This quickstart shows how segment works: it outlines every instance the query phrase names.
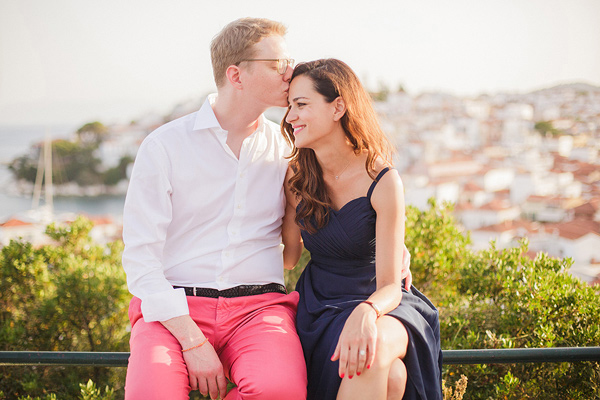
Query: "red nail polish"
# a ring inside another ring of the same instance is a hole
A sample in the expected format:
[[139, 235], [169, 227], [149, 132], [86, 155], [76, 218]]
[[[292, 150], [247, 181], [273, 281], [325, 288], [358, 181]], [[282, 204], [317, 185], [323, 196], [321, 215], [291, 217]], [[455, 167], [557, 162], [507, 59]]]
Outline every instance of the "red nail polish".
[[369, 365], [367, 365], [367, 369], [370, 369], [371, 366]]
[[349, 376], [349, 379], [352, 379], [353, 377], [354, 376]]
[[340, 376], [340, 378], [342, 378], [343, 379], [345, 375], [343, 372]]
[[359, 376], [362, 374], [359, 372], [357, 372], [356, 375]]

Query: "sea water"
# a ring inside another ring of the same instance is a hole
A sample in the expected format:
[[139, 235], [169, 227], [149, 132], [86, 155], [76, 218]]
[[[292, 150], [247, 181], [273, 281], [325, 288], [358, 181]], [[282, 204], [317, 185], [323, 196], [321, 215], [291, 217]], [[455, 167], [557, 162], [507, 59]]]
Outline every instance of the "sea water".
[[[45, 140], [46, 135], [50, 136], [51, 140], [58, 139], [68, 139], [72, 137], [77, 127], [71, 126], [0, 126], [0, 224], [9, 218], [32, 208], [32, 196], [19, 196], [9, 187], [14, 184], [11, 173], [8, 169], [8, 164], [17, 157], [28, 154], [33, 145], [41, 143]], [[109, 216], [121, 218], [125, 196], [71, 197], [64, 197], [58, 196], [53, 199], [55, 213], [62, 213], [69, 212], [94, 216]]]

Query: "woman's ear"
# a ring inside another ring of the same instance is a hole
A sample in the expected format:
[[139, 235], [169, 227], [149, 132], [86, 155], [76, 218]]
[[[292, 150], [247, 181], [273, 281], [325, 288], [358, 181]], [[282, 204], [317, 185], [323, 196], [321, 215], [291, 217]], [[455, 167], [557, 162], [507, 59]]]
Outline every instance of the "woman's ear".
[[340, 96], [338, 96], [333, 102], [334, 107], [334, 111], [333, 118], [334, 116], [334, 121], [339, 121], [344, 115], [346, 111], [346, 105], [344, 99]]
[[226, 72], [226, 76], [228, 81], [234, 88], [239, 90], [242, 89], [241, 75], [241, 71], [239, 67], [235, 65], [231, 65], [227, 68]]

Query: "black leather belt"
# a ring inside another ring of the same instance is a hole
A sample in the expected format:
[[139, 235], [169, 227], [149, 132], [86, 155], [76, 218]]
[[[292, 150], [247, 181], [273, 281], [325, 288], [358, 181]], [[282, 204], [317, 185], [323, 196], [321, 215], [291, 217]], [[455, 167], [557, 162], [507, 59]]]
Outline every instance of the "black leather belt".
[[278, 293], [287, 294], [285, 286], [281, 284], [273, 283], [262, 285], [242, 285], [223, 290], [219, 290], [211, 288], [192, 287], [172, 286], [176, 289], [179, 288], [183, 288], [187, 296], [194, 296], [215, 298], [222, 297], [230, 298], [237, 297], [257, 295], [268, 293]]

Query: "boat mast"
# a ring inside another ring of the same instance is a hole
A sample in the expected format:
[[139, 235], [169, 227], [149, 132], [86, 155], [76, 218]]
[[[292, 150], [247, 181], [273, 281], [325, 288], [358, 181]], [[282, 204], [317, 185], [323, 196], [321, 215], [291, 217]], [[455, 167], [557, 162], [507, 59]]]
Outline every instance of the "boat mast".
[[43, 150], [40, 152], [40, 156], [38, 161], [38, 165], [32, 200], [32, 210], [38, 210], [41, 196], [42, 187], [43, 183], [45, 190], [44, 194], [45, 204], [44, 209], [52, 215], [53, 213], [53, 194], [52, 171], [52, 148], [51, 137], [47, 128], [45, 137]]

